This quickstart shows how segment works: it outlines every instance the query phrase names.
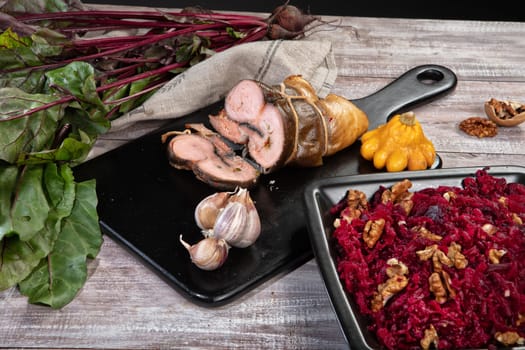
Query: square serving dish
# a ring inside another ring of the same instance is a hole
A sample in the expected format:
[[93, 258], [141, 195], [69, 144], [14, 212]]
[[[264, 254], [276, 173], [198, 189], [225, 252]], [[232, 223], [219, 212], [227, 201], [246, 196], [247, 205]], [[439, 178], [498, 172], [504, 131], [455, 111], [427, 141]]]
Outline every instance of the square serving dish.
[[[303, 199], [306, 211], [307, 223], [312, 248], [333, 307], [339, 321], [343, 333], [351, 349], [381, 349], [380, 345], [374, 335], [367, 330], [367, 320], [361, 316], [356, 305], [350, 296], [346, 292], [337, 272], [335, 256], [334, 243], [332, 239], [334, 216], [330, 214], [330, 209], [342, 199], [348, 189], [356, 189], [362, 191], [369, 197], [381, 186], [389, 187], [395, 183], [404, 179], [410, 179], [413, 185], [410, 191], [417, 191], [427, 187], [448, 186], [461, 186], [463, 178], [473, 176], [482, 167], [466, 167], [464, 168], [456, 168], [393, 173], [384, 173], [344, 176], [322, 179], [311, 182], [305, 190]], [[525, 167], [513, 166], [493, 166], [488, 169], [488, 173], [496, 177], [503, 177], [509, 182], [516, 182], [525, 184]], [[516, 347], [513, 349], [525, 349], [525, 347]]]

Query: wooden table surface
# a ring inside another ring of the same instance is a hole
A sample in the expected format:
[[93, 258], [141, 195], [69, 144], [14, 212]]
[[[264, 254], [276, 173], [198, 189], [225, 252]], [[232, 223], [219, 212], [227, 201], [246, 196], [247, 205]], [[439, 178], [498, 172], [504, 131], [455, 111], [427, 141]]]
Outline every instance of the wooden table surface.
[[[348, 348], [327, 294], [315, 259], [289, 273], [273, 278], [229, 304], [211, 309], [195, 305], [179, 294], [142, 263], [110, 238], [106, 236], [100, 254], [89, 265], [89, 279], [75, 300], [60, 310], [30, 304], [15, 288], [0, 292], [0, 348], [38, 348], [151, 349], [184, 348], [229, 349], [243, 348], [256, 349], [333, 349]], [[525, 165], [525, 124], [511, 128], [500, 128], [497, 137], [480, 139], [463, 134], [458, 128], [459, 121], [472, 116], [484, 116], [483, 103], [491, 97], [525, 103], [525, 22], [511, 22], [442, 20], [351, 17], [326, 17], [327, 20], [339, 19], [340, 23], [337, 29], [316, 34], [316, 38], [333, 41], [338, 69], [338, 77], [333, 92], [352, 99], [369, 95], [412, 67], [429, 63], [447, 66], [458, 75], [457, 88], [447, 96], [414, 110], [428, 138], [432, 140], [443, 161], [443, 167], [506, 165]]]

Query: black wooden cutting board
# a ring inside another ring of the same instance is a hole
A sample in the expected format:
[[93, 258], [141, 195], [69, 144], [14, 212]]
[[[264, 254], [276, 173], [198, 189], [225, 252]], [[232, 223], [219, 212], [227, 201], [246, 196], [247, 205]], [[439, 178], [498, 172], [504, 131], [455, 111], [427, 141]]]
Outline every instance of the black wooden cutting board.
[[[208, 306], [218, 306], [232, 300], [279, 273], [290, 271], [313, 257], [306, 225], [306, 219], [302, 199], [305, 186], [313, 180], [337, 176], [376, 172], [369, 162], [362, 160], [359, 154], [360, 142], [326, 159], [323, 166], [316, 168], [287, 168], [268, 175], [263, 175], [259, 183], [250, 193], [257, 207], [262, 223], [262, 232], [256, 243], [250, 247], [242, 249], [234, 248], [230, 249], [227, 261], [220, 269], [213, 271], [203, 271], [193, 265], [186, 250], [179, 242], [180, 234], [190, 244], [198, 242], [202, 236], [194, 220], [194, 209], [203, 198], [217, 191], [195, 178], [192, 172], [173, 169], [168, 163], [165, 147], [161, 142], [161, 135], [168, 130], [184, 130], [184, 124], [192, 122], [207, 122], [208, 115], [219, 111], [223, 107], [221, 102], [202, 109], [188, 116], [174, 120], [170, 125], [133, 141], [74, 168], [77, 181], [95, 178], [97, 183], [98, 211], [102, 230], [138, 256], [177, 290], [196, 303]], [[367, 113], [372, 128], [385, 121], [395, 112], [400, 112], [428, 102], [453, 90], [456, 84], [456, 76], [448, 68], [432, 65], [425, 65], [412, 69], [378, 92], [367, 97], [352, 101]]]

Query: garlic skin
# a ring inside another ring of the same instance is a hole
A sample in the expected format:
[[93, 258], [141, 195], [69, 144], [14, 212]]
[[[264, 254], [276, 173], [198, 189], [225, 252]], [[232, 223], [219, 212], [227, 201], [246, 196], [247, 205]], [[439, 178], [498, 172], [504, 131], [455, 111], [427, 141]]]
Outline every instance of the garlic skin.
[[194, 216], [197, 226], [203, 230], [209, 230], [213, 229], [216, 220], [219, 213], [226, 205], [231, 194], [231, 192], [219, 192], [210, 195], [201, 200], [195, 209]]
[[227, 258], [229, 247], [225, 240], [212, 237], [207, 237], [192, 246], [182, 239], [182, 235], [180, 235], [179, 240], [189, 253], [192, 261], [195, 265], [201, 269], [209, 271], [217, 269], [223, 265]]

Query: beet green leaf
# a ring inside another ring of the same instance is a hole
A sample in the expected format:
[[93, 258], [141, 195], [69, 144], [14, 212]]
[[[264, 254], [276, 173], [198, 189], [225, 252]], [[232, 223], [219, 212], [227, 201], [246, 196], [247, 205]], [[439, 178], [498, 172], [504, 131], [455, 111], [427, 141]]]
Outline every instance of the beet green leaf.
[[[15, 230], [5, 238], [0, 246], [0, 253], [2, 260], [0, 267], [0, 290], [6, 289], [18, 283], [27, 277], [38, 264], [42, 258], [46, 257], [52, 250], [62, 226], [62, 220], [71, 214], [75, 198], [75, 187], [73, 175], [69, 166], [65, 165], [58, 166], [52, 162], [44, 167], [43, 182], [47, 197], [47, 205], [51, 206], [48, 215], [45, 219], [44, 226], [27, 240], [22, 240]], [[4, 175], [6, 170], [13, 172], [18, 168], [12, 166], [3, 169], [4, 173], [0, 173], [0, 178]], [[2, 187], [14, 191], [16, 187], [13, 182], [10, 187]], [[8, 196], [0, 196], [3, 204]], [[31, 186], [26, 183], [19, 186]], [[45, 203], [36, 203], [41, 206]], [[8, 207], [6, 212], [10, 212]]]
[[12, 115], [38, 107], [57, 100], [56, 96], [45, 94], [30, 94], [16, 88], [0, 88], [0, 120], [1, 124], [0, 133], [0, 159], [10, 163], [15, 163], [21, 154], [48, 149], [51, 147], [57, 127], [58, 122], [62, 119], [64, 112], [64, 106], [60, 105], [51, 107], [24, 117], [12, 120], [2, 121], [2, 119], [7, 119]]
[[99, 252], [102, 240], [96, 209], [97, 201], [94, 179], [76, 184], [76, 195], [71, 214], [63, 220], [62, 228], [51, 252], [47, 257], [42, 259], [38, 265], [25, 280], [19, 283], [20, 291], [29, 298], [29, 302], [45, 304], [55, 308], [61, 308], [72, 300], [84, 284], [87, 278], [87, 258], [94, 258]]

